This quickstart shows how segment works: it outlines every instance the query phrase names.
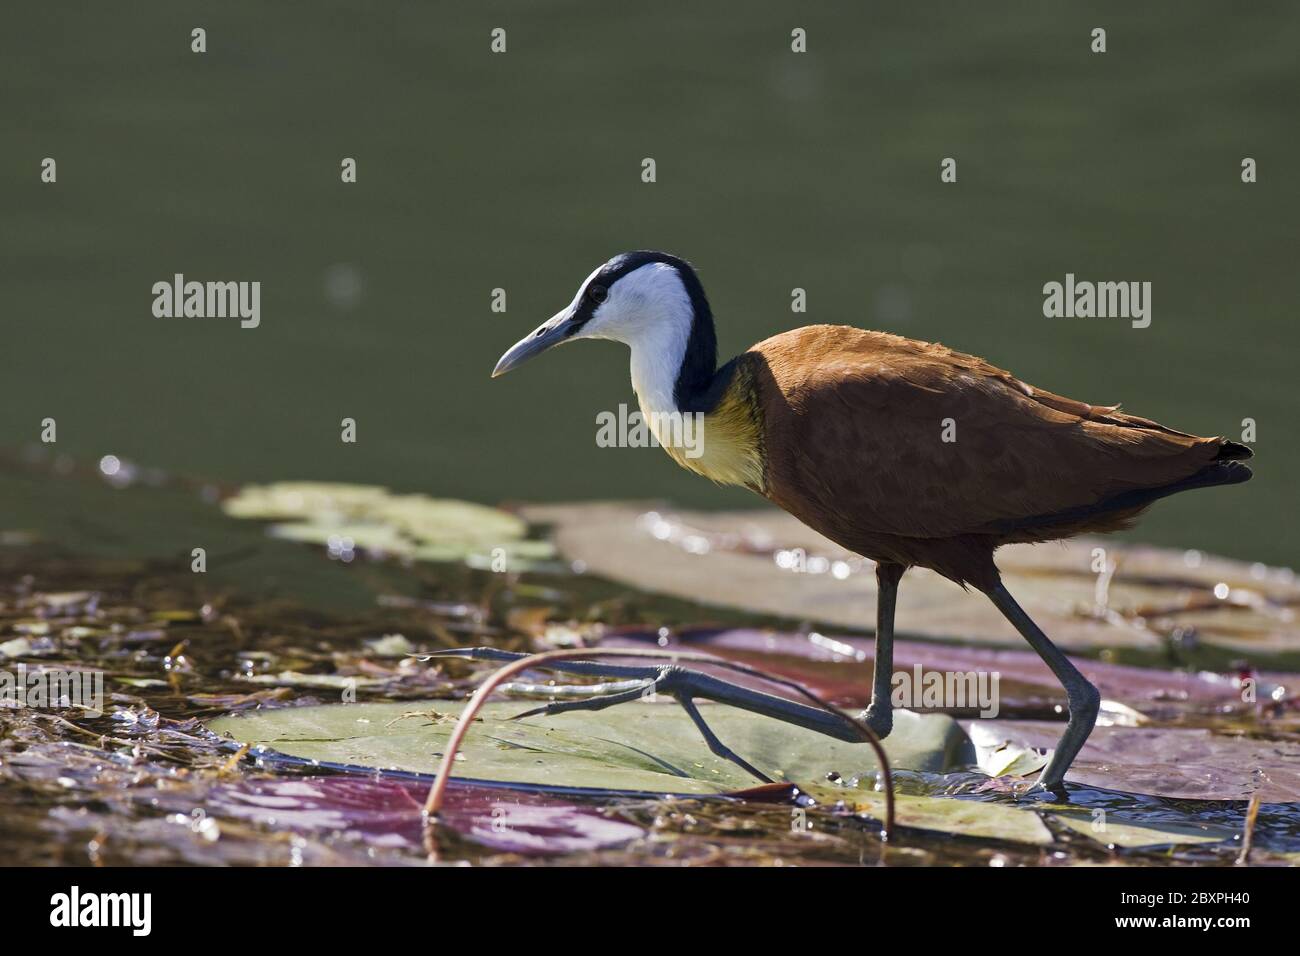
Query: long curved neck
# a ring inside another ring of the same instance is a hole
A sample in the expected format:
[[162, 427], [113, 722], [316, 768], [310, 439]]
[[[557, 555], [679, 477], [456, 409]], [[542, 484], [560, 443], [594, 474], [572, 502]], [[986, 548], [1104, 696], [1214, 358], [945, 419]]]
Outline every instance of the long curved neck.
[[643, 412], [683, 412], [708, 411], [717, 400], [713, 387], [717, 369], [716, 333], [710, 307], [697, 278], [692, 273], [681, 276], [689, 299], [670, 305], [672, 311], [631, 343], [631, 379]]
[[[745, 486], [758, 493], [765, 494], [766, 472], [761, 413], [753, 393], [753, 367], [744, 354], [713, 371], [714, 362], [702, 354], [697, 364], [690, 362], [690, 344], [683, 347], [683, 360], [676, 363], [675, 378], [671, 362], [655, 362], [647, 351], [633, 348], [632, 375], [642, 414], [662, 448], [680, 465], [720, 484]], [[679, 399], [673, 396], [682, 381], [693, 381], [692, 387]], [[681, 337], [689, 343], [689, 334]]]
[[[718, 369], [716, 335], [711, 310], [697, 276], [684, 262], [676, 265], [684, 294], [661, 295], [656, 304], [661, 311], [637, 326], [637, 335], [631, 339], [631, 377], [643, 415], [660, 444], [677, 463], [720, 484], [744, 486], [763, 494], [766, 483], [761, 414], [753, 395], [753, 373], [743, 354]], [[677, 431], [685, 441], [674, 441]]]

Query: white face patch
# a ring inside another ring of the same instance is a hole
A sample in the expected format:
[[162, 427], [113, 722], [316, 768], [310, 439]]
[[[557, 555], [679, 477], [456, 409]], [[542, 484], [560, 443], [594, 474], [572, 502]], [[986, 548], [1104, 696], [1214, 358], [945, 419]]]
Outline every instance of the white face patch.
[[[607, 287], [607, 298], [596, 308], [592, 317], [578, 333], [578, 337], [609, 339], [631, 345], [642, 338], [658, 336], [660, 326], [685, 317], [688, 333], [692, 311], [689, 295], [676, 269], [667, 263], [652, 262], [624, 275]], [[583, 285], [574, 303], [575, 308], [601, 270], [597, 270]]]
[[[630, 346], [632, 382], [644, 413], [677, 411], [673, 392], [690, 336], [694, 317], [690, 296], [677, 270], [669, 263], [651, 262], [625, 275], [608, 286], [606, 299], [597, 307], [592, 317], [572, 338], [612, 339]], [[570, 308], [575, 309], [580, 305], [590, 283], [600, 273], [600, 268], [585, 281]]]

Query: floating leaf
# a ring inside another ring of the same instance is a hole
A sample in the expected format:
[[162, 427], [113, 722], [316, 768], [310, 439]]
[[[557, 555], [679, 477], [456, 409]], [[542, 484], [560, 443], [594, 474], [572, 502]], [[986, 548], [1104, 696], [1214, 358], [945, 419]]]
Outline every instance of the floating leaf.
[[[599, 711], [509, 720], [533, 705], [519, 702], [491, 702], [470, 732], [458, 761], [457, 778], [552, 786], [676, 794], [716, 794], [752, 787], [756, 780], [734, 764], [710, 753], [694, 724], [674, 701], [631, 703]], [[322, 762], [434, 774], [463, 702], [428, 701], [424, 702], [348, 704], [286, 709], [219, 718], [208, 725], [212, 730], [289, 755]], [[707, 722], [727, 745], [775, 779], [806, 783], [821, 781], [833, 773], [846, 780], [859, 775], [875, 775], [876, 765], [869, 745], [847, 743], [742, 710], [699, 702]], [[905, 770], [943, 772], [967, 765], [974, 758], [965, 735], [950, 717], [896, 712], [893, 733], [884, 743], [892, 765]]]
[[415, 548], [414, 543], [403, 537], [396, 528], [377, 524], [308, 522], [274, 524], [270, 527], [270, 534], [275, 538], [324, 545], [335, 551], [352, 551], [356, 549], [381, 552], [399, 556], [413, 555]]
[[[519, 703], [491, 702], [465, 740], [457, 780], [530, 785], [540, 788], [709, 796], [753, 787], [753, 778], [707, 751], [694, 726], [676, 704], [628, 704], [602, 711], [508, 720], [525, 707]], [[464, 703], [430, 700], [422, 703], [338, 705], [281, 709], [220, 718], [207, 724], [214, 731], [271, 751], [325, 764], [433, 774]], [[704, 705], [706, 718], [722, 740], [775, 778], [793, 782], [818, 803], [884, 818], [884, 796], [873, 789], [877, 779], [873, 755], [865, 745], [848, 744], [733, 708]], [[1019, 807], [991, 801], [897, 794], [897, 822], [904, 827], [1036, 845], [1052, 843], [1051, 833], [1037, 814], [1048, 807], [1030, 801]], [[902, 770], [944, 772], [963, 768], [972, 757], [969, 743], [947, 717], [897, 711], [894, 732], [884, 741], [893, 766]], [[1231, 831], [1208, 826], [1133, 825], [1115, 820], [1103, 841], [1123, 846], [1215, 842], [1231, 836]], [[1076, 818], [1093, 819], [1078, 809], [1050, 807], [1066, 824], [1086, 832]]]
[[285, 482], [262, 486], [250, 485], [221, 503], [225, 512], [233, 517], [272, 520], [271, 534], [277, 537], [327, 546], [332, 554], [350, 560], [354, 549], [427, 561], [470, 561], [478, 566], [492, 566], [495, 553], [504, 555], [507, 568], [518, 570], [554, 556], [550, 542], [526, 540], [527, 526], [519, 517], [491, 507], [452, 499], [437, 499], [418, 494], [394, 495], [383, 487], [309, 482]]
[[[1126, 848], [1217, 843], [1233, 839], [1239, 831], [1225, 826], [1192, 822], [1181, 824], [1158, 820], [1136, 822], [1110, 812], [1095, 814], [1092, 810], [1060, 804], [1027, 801], [1016, 805], [965, 799], [938, 799], [900, 794], [897, 799], [896, 816], [900, 825], [983, 838], [1041, 845], [1054, 842], [1043, 820], [1054, 821], [1103, 844]], [[851, 792], [847, 795], [835, 788], [820, 786], [810, 788], [810, 796], [823, 801], [844, 800], [857, 810], [879, 818], [884, 815], [883, 798], [880, 794]]]
[[[1261, 740], [1221, 734], [1198, 728], [1096, 727], [1066, 777], [1066, 781], [1092, 787], [1180, 799], [1245, 801], [1258, 792], [1265, 803], [1300, 802], [1300, 742], [1289, 740]], [[1055, 745], [1063, 727], [1061, 723], [1007, 720], [990, 722], [989, 732], [1025, 748], [1046, 750]], [[976, 721], [969, 725], [972, 738], [979, 741], [984, 733]]]
[[386, 498], [364, 513], [390, 524], [415, 539], [431, 543], [460, 543], [467, 546], [496, 541], [508, 541], [522, 538], [526, 531], [526, 523], [516, 516], [490, 507], [452, 499], [434, 499], [421, 495], [403, 495]]
[[1000, 732], [1000, 723], [996, 721], [971, 721], [968, 731], [978, 756], [977, 762], [981, 770], [991, 777], [1014, 776], [1028, 776], [1040, 770], [1046, 765], [1047, 757], [1045, 752], [1027, 747]]
[[[949, 799], [900, 794], [896, 798], [896, 822], [901, 826], [971, 837], [1039, 845], [1053, 843], [1051, 832], [1032, 809], [1021, 809], [997, 803], [963, 799]], [[884, 798], [881, 794], [850, 788], [837, 788], [820, 785], [806, 788], [808, 794], [818, 801], [833, 804], [841, 801], [856, 812], [868, 814], [877, 819], [884, 818]]]
[[1239, 831], [1212, 825], [1181, 825], [1139, 822], [1116, 819], [1112, 813], [1099, 817], [1090, 812], [1049, 805], [1051, 818], [1070, 828], [1103, 844], [1127, 848], [1137, 848], [1164, 845], [1187, 845], [1217, 843], [1233, 839]]
[[[536, 787], [660, 794], [708, 796], [752, 788], [755, 781], [738, 767], [709, 753], [693, 724], [675, 703], [629, 704], [602, 711], [507, 720], [525, 707], [518, 703], [489, 703], [465, 741], [457, 780], [532, 785]], [[448, 700], [413, 704], [371, 704], [292, 708], [225, 717], [208, 722], [209, 728], [245, 743], [319, 763], [433, 774], [463, 704]], [[876, 765], [869, 746], [845, 743], [740, 710], [701, 703], [707, 721], [727, 744], [776, 778], [792, 781], [817, 802], [884, 818], [884, 795], [875, 791]], [[1050, 833], [1033, 811], [990, 802], [898, 794], [898, 823], [913, 828], [1039, 845], [1052, 842]], [[899, 711], [885, 749], [896, 769], [943, 772], [963, 767], [972, 755], [967, 741], [950, 718]], [[824, 783], [828, 776], [846, 782], [838, 787]]]
[[[409, 780], [342, 775], [302, 778], [240, 781], [215, 787], [207, 796], [210, 813], [287, 828], [302, 833], [347, 834], [374, 846], [423, 851], [423, 823], [419, 813], [428, 785]], [[592, 850], [636, 839], [645, 832], [639, 826], [604, 815], [598, 807], [580, 806], [553, 796], [454, 783], [440, 817], [444, 824], [495, 850], [526, 855], [550, 855]]]
[[262, 519], [340, 520], [349, 515], [360, 513], [389, 496], [387, 489], [376, 486], [318, 482], [279, 482], [268, 485], [246, 485], [237, 494], [222, 501], [222, 509], [232, 517]]

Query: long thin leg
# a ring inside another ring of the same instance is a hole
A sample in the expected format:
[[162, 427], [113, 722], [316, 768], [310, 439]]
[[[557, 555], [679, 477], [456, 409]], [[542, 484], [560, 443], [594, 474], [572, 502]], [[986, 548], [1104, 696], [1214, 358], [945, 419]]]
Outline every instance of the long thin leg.
[[1066, 728], [1039, 779], [1038, 785], [1051, 790], [1060, 790], [1066, 772], [1094, 728], [1100, 705], [1100, 693], [1051, 642], [1013, 598], [1000, 582], [986, 594], [1044, 661], [1061, 683], [1067, 694], [1069, 713]]
[[892, 706], [890, 697], [893, 662], [894, 623], [898, 583], [906, 569], [903, 565], [888, 563], [877, 563], [876, 570], [878, 589], [877, 614], [872, 696], [869, 706], [860, 718], [882, 739], [888, 736], [892, 729]]
[[[675, 695], [680, 690], [690, 697], [709, 699], [787, 722], [849, 742], [863, 742], [866, 736], [848, 720], [840, 718], [822, 709], [749, 688], [697, 671], [674, 665], [635, 666], [575, 660], [551, 662], [545, 665], [548, 670], [592, 676], [622, 677], [653, 682], [655, 692]], [[456, 648], [429, 653], [426, 658], [436, 659], [451, 657], [479, 660], [512, 661], [528, 656], [522, 653], [490, 648]], [[593, 709], [591, 698], [549, 705], [567, 710]]]
[[777, 719], [851, 743], [866, 741], [866, 736], [849, 721], [819, 708], [806, 705], [778, 696], [754, 690], [699, 672], [676, 666], [665, 667], [658, 685], [662, 691], [675, 694], [681, 692], [693, 698], [704, 698]]

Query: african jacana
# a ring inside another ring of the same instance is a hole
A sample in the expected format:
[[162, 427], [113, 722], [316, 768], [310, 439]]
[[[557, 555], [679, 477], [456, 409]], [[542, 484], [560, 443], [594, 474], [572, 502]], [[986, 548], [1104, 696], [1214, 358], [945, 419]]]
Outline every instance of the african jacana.
[[[1044, 541], [1126, 527], [1155, 500], [1184, 490], [1243, 482], [1251, 478], [1248, 447], [1222, 438], [1195, 437], [1108, 407], [1093, 406], [1032, 387], [981, 359], [934, 344], [851, 327], [820, 325], [800, 328], [767, 339], [718, 368], [713, 317], [700, 281], [689, 263], [662, 252], [638, 251], [616, 256], [590, 274], [571, 303], [503, 354], [493, 373], [495, 378], [557, 344], [583, 338], [618, 340], [631, 348], [631, 380], [646, 422], [662, 427], [672, 413], [703, 413], [703, 452], [694, 458], [657, 430], [658, 439], [679, 464], [719, 483], [747, 486], [836, 543], [874, 561], [879, 587], [872, 701], [862, 718], [882, 738], [891, 730], [890, 685], [896, 588], [907, 567], [920, 566], [984, 593], [1046, 662], [1066, 691], [1069, 709], [1067, 726], [1038, 783], [1055, 790], [1094, 726], [1100, 694], [1030, 619], [1002, 584], [993, 554], [1003, 543]], [[690, 699], [701, 696], [793, 722], [849, 740], [857, 734], [822, 711], [681, 668], [613, 666], [590, 662], [557, 668], [579, 673], [626, 677], [628, 682], [592, 699], [549, 704], [544, 710], [595, 709], [639, 697], [649, 686], [678, 697], [715, 752], [757, 772], [725, 747], [704, 724]], [[475, 656], [511, 657], [486, 649]]]

